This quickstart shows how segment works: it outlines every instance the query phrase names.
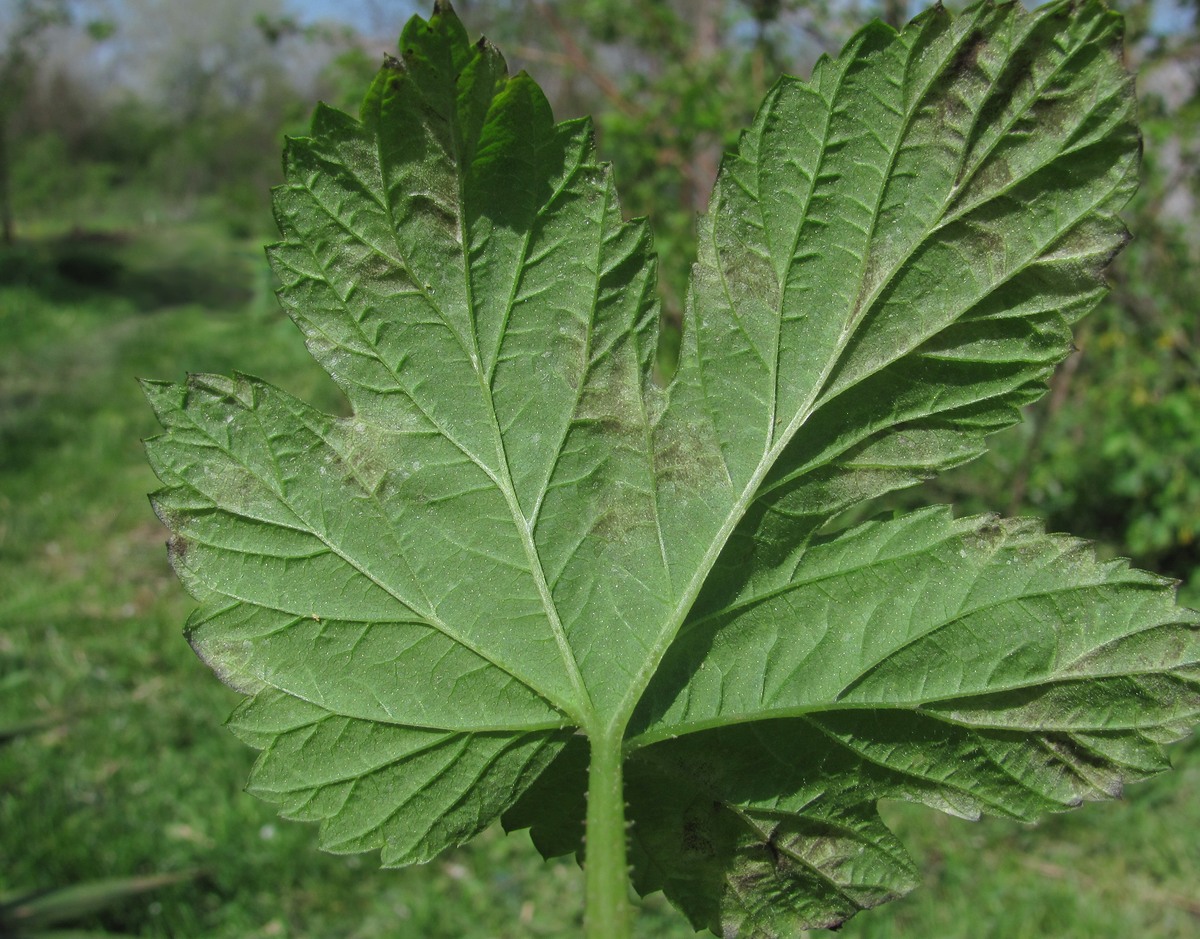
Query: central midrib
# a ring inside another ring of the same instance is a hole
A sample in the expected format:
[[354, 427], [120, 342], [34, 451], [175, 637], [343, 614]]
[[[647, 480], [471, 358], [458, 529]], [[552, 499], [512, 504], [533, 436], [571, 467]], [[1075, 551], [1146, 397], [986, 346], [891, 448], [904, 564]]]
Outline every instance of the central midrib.
[[532, 532], [517, 498], [503, 433], [500, 427], [490, 381], [480, 352], [478, 330], [474, 322], [476, 311], [470, 254], [470, 235], [466, 223], [467, 200], [464, 185], [468, 168], [463, 165], [461, 144], [458, 133], [451, 133], [450, 137], [455, 166], [459, 168], [456, 177], [459, 211], [459, 242], [462, 255], [465, 301], [472, 320], [468, 331], [471, 347], [471, 360], [485, 403], [489, 426], [494, 438], [499, 465], [498, 484], [519, 535], [539, 598], [568, 676], [577, 696], [567, 714], [580, 725], [590, 723], [588, 717], [593, 711], [591, 699], [550, 590]]

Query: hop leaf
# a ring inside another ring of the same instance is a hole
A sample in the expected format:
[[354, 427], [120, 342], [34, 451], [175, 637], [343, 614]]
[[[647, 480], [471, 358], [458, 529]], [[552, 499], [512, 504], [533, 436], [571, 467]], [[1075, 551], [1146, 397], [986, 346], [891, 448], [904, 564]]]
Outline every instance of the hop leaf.
[[1172, 586], [1025, 520], [963, 518], [937, 507], [826, 534], [841, 511], [979, 455], [985, 435], [1014, 422], [1070, 348], [1070, 325], [1103, 294], [1102, 270], [1127, 237], [1117, 214], [1135, 187], [1139, 149], [1131, 81], [1120, 63], [1121, 20], [1095, 2], [1057, 2], [1032, 13], [986, 1], [955, 18], [935, 7], [899, 33], [874, 23], [804, 80], [781, 79], [722, 167], [701, 233], [678, 372], [666, 389], [652, 380], [658, 321], [654, 262], [645, 221], [626, 222], [586, 120], [555, 124], [541, 91], [485, 41], [472, 44], [447, 4], [410, 23], [355, 118], [321, 107], [310, 136], [290, 141], [275, 204], [283, 239], [270, 250], [284, 305], [353, 409], [346, 419], [323, 414], [256, 378], [204, 376], [145, 387], [167, 432], [148, 443], [176, 572], [200, 602], [188, 639], [221, 678], [248, 696], [230, 725], [261, 753], [250, 787], [291, 817], [321, 822], [322, 845], [337, 852], [379, 849], [388, 866], [426, 860], [496, 821], [530, 828], [544, 854], [581, 853], [589, 738], [622, 741], [635, 887], [666, 892], [696, 925], [724, 935], [775, 936], [836, 923], [912, 888], [915, 867], [874, 811], [878, 798], [910, 799], [969, 818], [987, 812], [1026, 820], [1105, 796], [1168, 765], [1161, 746], [1187, 731], [1200, 709], [1196, 617], [1175, 606]]

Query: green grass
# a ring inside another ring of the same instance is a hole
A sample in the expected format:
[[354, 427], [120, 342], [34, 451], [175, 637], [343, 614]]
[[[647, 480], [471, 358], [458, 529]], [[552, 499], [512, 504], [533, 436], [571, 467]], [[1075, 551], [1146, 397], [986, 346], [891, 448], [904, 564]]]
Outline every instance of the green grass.
[[[277, 819], [272, 809], [241, 791], [254, 754], [218, 726], [236, 701], [193, 656], [180, 631], [191, 605], [166, 565], [163, 531], [145, 497], [156, 486], [138, 442], [156, 429], [134, 377], [177, 378], [185, 371], [250, 371], [328, 408], [340, 408], [339, 396], [307, 356], [298, 333], [274, 307], [258, 246], [231, 242], [215, 228], [197, 227], [122, 237], [46, 240], [0, 257], [0, 728], [31, 719], [60, 720], [0, 747], [0, 894], [64, 886], [94, 879], [195, 870], [195, 880], [121, 902], [81, 925], [114, 933], [167, 937], [508, 937], [576, 935], [580, 927], [582, 877], [572, 862], [542, 863], [523, 834], [506, 838], [496, 830], [424, 867], [382, 872], [373, 856], [336, 857], [318, 852], [314, 828]], [[1200, 921], [1195, 885], [1200, 881], [1200, 747], [1177, 747], [1178, 771], [1133, 788], [1122, 802], [1091, 806], [1031, 828], [995, 820], [972, 824], [909, 805], [884, 808], [924, 870], [927, 887], [904, 900], [850, 922], [842, 936], [966, 939], [1137, 935], [1147, 939], [1196, 936]], [[681, 937], [691, 933], [658, 896], [644, 906], [638, 936]]]

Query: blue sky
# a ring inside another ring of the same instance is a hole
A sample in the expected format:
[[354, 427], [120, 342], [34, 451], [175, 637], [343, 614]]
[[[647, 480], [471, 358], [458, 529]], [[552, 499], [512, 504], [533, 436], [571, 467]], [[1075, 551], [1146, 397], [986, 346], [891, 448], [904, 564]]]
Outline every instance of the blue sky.
[[415, 11], [427, 15], [432, 9], [432, 0], [427, 3], [416, 0], [285, 0], [286, 6], [304, 21], [323, 19], [346, 22], [361, 30], [367, 31], [382, 18], [395, 18], [394, 31], [398, 32], [400, 27]]
[[[331, 19], [348, 23], [363, 31], [370, 31], [373, 25], [388, 26], [387, 32], [396, 32], [411, 15], [417, 12], [428, 15], [432, 8], [433, 0], [285, 0], [287, 7], [303, 20]], [[1166, 33], [1185, 28], [1194, 14], [1178, 0], [1157, 0], [1154, 21], [1155, 28]], [[929, 4], [916, 1], [910, 5], [915, 11]], [[1039, 5], [1038, 0], [1025, 0], [1025, 5], [1030, 7]], [[1121, 8], [1120, 0], [1108, 0], [1117, 9]]]

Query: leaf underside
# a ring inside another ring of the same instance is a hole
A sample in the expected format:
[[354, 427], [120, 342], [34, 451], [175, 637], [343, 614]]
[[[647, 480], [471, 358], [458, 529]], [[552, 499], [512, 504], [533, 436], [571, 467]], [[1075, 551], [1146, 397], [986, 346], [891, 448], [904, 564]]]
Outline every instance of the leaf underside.
[[275, 204], [283, 241], [269, 249], [283, 304], [353, 409], [346, 419], [323, 414], [257, 378], [204, 375], [145, 387], [166, 432], [148, 442], [174, 569], [201, 604], [187, 627], [195, 651], [246, 699], [230, 726], [261, 752], [250, 787], [291, 817], [321, 822], [322, 846], [337, 851], [379, 850], [388, 866], [426, 860], [503, 817], [507, 828], [529, 827], [546, 856], [581, 851], [589, 735], [624, 734], [634, 884], [641, 893], [662, 889], [696, 926], [727, 936], [770, 937], [838, 923], [913, 887], [916, 868], [874, 811], [879, 798], [907, 799], [970, 818], [986, 812], [1025, 820], [1102, 797], [1167, 767], [1163, 745], [1187, 732], [1200, 711], [1196, 615], [1175, 606], [1173, 586], [1026, 520], [962, 518], [936, 507], [830, 534], [842, 511], [979, 455], [986, 435], [1014, 422], [1070, 348], [1070, 325], [1103, 295], [1102, 270], [1128, 237], [1117, 214], [1135, 187], [1139, 149], [1131, 80], [1121, 65], [1121, 19], [1094, 2], [1057, 3], [1033, 12], [986, 2], [955, 17], [933, 8], [898, 33], [876, 22], [804, 80], [782, 78], [723, 165], [700, 234], [678, 372], [665, 389], [652, 380], [659, 314], [648, 226], [626, 221], [586, 120], [555, 124], [542, 92], [485, 41], [473, 44], [447, 5], [409, 23], [356, 118], [320, 107], [310, 137], [290, 140]]

